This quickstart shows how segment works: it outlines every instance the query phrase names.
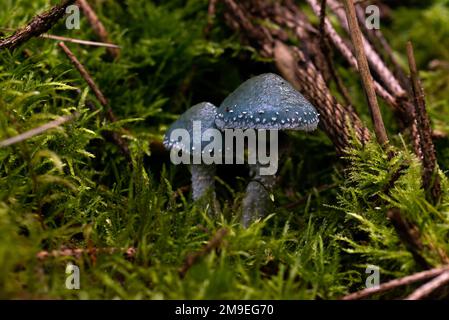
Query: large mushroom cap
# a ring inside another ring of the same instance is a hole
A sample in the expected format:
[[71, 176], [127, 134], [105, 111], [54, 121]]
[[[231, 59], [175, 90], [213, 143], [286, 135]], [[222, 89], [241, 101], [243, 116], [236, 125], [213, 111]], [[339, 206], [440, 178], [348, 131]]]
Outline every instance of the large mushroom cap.
[[[201, 136], [207, 129], [216, 128], [215, 124], [216, 112], [217, 108], [213, 104], [206, 102], [202, 102], [192, 107], [180, 116], [168, 129], [164, 136], [163, 145], [169, 150], [173, 149], [178, 150], [182, 150], [187, 153], [192, 154], [194, 150], [193, 141], [193, 121], [201, 121]], [[176, 129], [184, 129], [188, 131], [190, 138], [190, 146], [184, 145], [184, 141], [179, 141], [175, 139], [171, 139], [171, 134]], [[209, 142], [202, 142], [202, 150]]]
[[297, 91], [285, 80], [276, 74], [266, 73], [252, 78], [243, 83], [232, 93], [225, 99], [217, 110], [216, 124], [219, 129], [246, 129], [250, 128], [257, 129], [299, 130], [310, 131], [315, 130], [319, 122], [317, 110]]

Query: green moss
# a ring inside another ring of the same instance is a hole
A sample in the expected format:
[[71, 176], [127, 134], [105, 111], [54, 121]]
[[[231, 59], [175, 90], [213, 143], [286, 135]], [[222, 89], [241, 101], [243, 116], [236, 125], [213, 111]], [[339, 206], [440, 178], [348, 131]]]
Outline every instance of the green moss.
[[[333, 299], [365, 286], [365, 268], [369, 263], [381, 267], [381, 281], [418, 271], [419, 267], [398, 237], [387, 217], [388, 208], [399, 207], [407, 219], [419, 228], [425, 248], [422, 253], [431, 265], [440, 265], [441, 259], [431, 247], [448, 253], [448, 183], [442, 171], [443, 199], [436, 207], [428, 203], [422, 190], [420, 165], [397, 132], [393, 117], [385, 108], [385, 118], [396, 155], [390, 160], [374, 141], [364, 147], [354, 146], [346, 159], [339, 160], [323, 131], [312, 134], [290, 133], [289, 153], [281, 161], [278, 186], [274, 193], [275, 208], [269, 217], [245, 230], [238, 224], [242, 196], [249, 178], [244, 166], [218, 167], [217, 185], [222, 214], [214, 220], [190, 202], [190, 194], [179, 190], [190, 183], [187, 168], [172, 166], [167, 154], [155, 147], [167, 126], [192, 104], [205, 100], [218, 104], [239, 84], [251, 75], [270, 70], [270, 64], [259, 59], [252, 48], [242, 46], [237, 38], [218, 19], [207, 39], [204, 34], [207, 18], [207, 0], [126, 1], [99, 4], [97, 10], [115, 42], [122, 47], [120, 58], [112, 63], [103, 49], [69, 45], [93, 76], [107, 97], [114, 112], [122, 121], [112, 125], [102, 121], [101, 111], [93, 112], [86, 106], [85, 99], [96, 100], [53, 40], [34, 39], [13, 53], [0, 52], [0, 140], [28, 130], [62, 115], [78, 112], [79, 116], [75, 121], [10, 147], [0, 149], [0, 298], [185, 299]], [[431, 59], [447, 60], [448, 50], [443, 45], [446, 2], [437, 1], [421, 11], [410, 8], [395, 9], [391, 29], [397, 38], [390, 37], [397, 52], [403, 52], [407, 32], [416, 33], [417, 50], [422, 68]], [[430, 112], [436, 128], [446, 131], [448, 96], [446, 73], [429, 69], [423, 72]], [[5, 1], [0, 17], [0, 26], [17, 27], [48, 5], [48, 1], [19, 1]], [[42, 261], [36, 258], [38, 251], [74, 247], [138, 248], [132, 260], [119, 253], [92, 256], [48, 258]], [[203, 257], [182, 278], [178, 272], [188, 254], [198, 250], [223, 226], [230, 230], [220, 248]], [[362, 118], [368, 124], [370, 119], [357, 76], [341, 68], [342, 75], [350, 89]], [[114, 144], [104, 139], [102, 133], [107, 129], [119, 132], [127, 127], [132, 160], [129, 164]], [[73, 292], [65, 288], [65, 267], [70, 260], [81, 268], [81, 289]], [[85, 39], [96, 39], [84, 18], [80, 30], [68, 31], [60, 23], [51, 33]], [[428, 21], [436, 28], [431, 45], [420, 39], [420, 27]], [[445, 138], [437, 144], [441, 168], [447, 169], [447, 142]], [[399, 179], [386, 191], [392, 179], [401, 166], [406, 167]], [[417, 19], [412, 28], [404, 27], [413, 17], [422, 15], [427, 20]], [[391, 294], [406, 295], [410, 287]]]

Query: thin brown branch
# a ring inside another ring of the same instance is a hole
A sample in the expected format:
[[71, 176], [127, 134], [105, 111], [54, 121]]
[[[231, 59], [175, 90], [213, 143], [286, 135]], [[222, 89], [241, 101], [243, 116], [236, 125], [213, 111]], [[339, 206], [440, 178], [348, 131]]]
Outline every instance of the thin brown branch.
[[95, 254], [110, 254], [121, 253], [125, 254], [127, 258], [131, 258], [135, 256], [137, 250], [133, 247], [127, 248], [97, 248], [93, 247], [88, 249], [82, 248], [67, 248], [58, 250], [46, 251], [41, 251], [37, 253], [36, 257], [40, 260], [44, 260], [48, 258], [66, 257], [67, 256], [79, 258], [83, 255], [86, 254], [90, 255]]
[[43, 133], [49, 130], [59, 127], [63, 124], [73, 120], [79, 115], [77, 114], [73, 114], [59, 117], [56, 119], [43, 125], [8, 139], [4, 140], [0, 142], [0, 148], [6, 147], [26, 140]]
[[[60, 36], [45, 33], [38, 36], [40, 38], [48, 39], [67, 42], [84, 45], [89, 46], [102, 47], [120, 49], [120, 46], [113, 44], [100, 42], [85, 40]], [[8, 28], [0, 28], [0, 30], [10, 31], [14, 31], [14, 29]]]
[[420, 238], [420, 234], [418, 228], [410, 222], [403, 218], [402, 214], [399, 209], [393, 208], [388, 211], [387, 215], [390, 221], [394, 227], [400, 239], [407, 249], [412, 255], [416, 263], [425, 269], [429, 269], [430, 265], [425, 258], [421, 253], [424, 247], [422, 243]]
[[[40, 38], [48, 39], [67, 42], [84, 45], [89, 46], [104, 47], [120, 49], [118, 45], [100, 42], [84, 40], [75, 38], [72, 38], [60, 36], [45, 33], [38, 36]], [[10, 31], [14, 31], [14, 29], [8, 28], [0, 28], [0, 30]]]
[[[365, 3], [369, 1], [370, 2], [372, 2], [372, 0], [354, 0], [354, 4], [357, 5], [359, 5]], [[344, 8], [344, 4], [337, 3], [336, 6], [338, 8], [344, 9], [342, 8]]]
[[386, 146], [388, 143], [388, 138], [378, 103], [375, 89], [372, 76], [371, 75], [364, 47], [362, 34], [357, 19], [353, 0], [344, 0], [345, 7], [350, 31], [359, 68], [360, 73], [366, 94], [375, 130], [377, 140], [382, 146]]
[[431, 191], [428, 193], [431, 199], [435, 204], [440, 199], [441, 193], [441, 188], [439, 178], [435, 171], [437, 164], [435, 149], [432, 139], [432, 131], [429, 118], [426, 109], [426, 104], [423, 89], [420, 81], [415, 59], [414, 54], [413, 46], [411, 42], [407, 42], [407, 53], [410, 69], [415, 106], [415, 112], [414, 112], [417, 128], [422, 155], [423, 169], [423, 186], [426, 191]]
[[222, 228], [217, 231], [217, 232], [209, 242], [199, 251], [188, 255], [182, 267], [179, 269], [179, 274], [182, 279], [186, 275], [187, 271], [203, 257], [210, 253], [212, 250], [216, 249], [220, 246], [222, 242], [224, 237], [229, 233], [228, 229]]
[[[385, 87], [393, 94], [398, 98], [406, 96], [406, 93], [388, 67], [387, 67], [378, 54], [360, 31], [360, 39], [360, 43], [364, 50], [368, 61], [369, 61], [371, 66], [380, 78]], [[353, 35], [353, 31], [350, 25], [356, 21], [358, 22], [353, 1], [352, 2], [352, 8], [354, 9], [354, 21], [349, 21], [348, 20], [348, 16], [346, 4], [346, 0], [345, 1], [346, 17], [345, 12], [342, 8], [336, 8], [338, 2], [335, 0], [328, 0], [329, 6], [336, 15], [339, 20], [341, 25], [352, 37]], [[360, 30], [360, 28], [357, 22], [358, 29]]]
[[[411, 128], [413, 124], [413, 105], [408, 96], [406, 90], [410, 87], [409, 85], [401, 86], [400, 80], [398, 80], [390, 69], [389, 69], [375, 49], [365, 38], [362, 33], [362, 41], [368, 60], [373, 71], [380, 80], [382, 84], [379, 84], [375, 79], [376, 92], [392, 107], [400, 129], [403, 130]], [[336, 15], [340, 23], [340, 25], [350, 33], [344, 8], [342, 8], [336, 0], [328, 0], [329, 6]], [[393, 100], [391, 102], [387, 99], [391, 96]], [[416, 140], [415, 135], [412, 139]]]
[[319, 31], [320, 37], [322, 40], [325, 36], [325, 28], [326, 14], [327, 0], [321, 0], [320, 13], [320, 18]]
[[[65, 44], [64, 42], [59, 42], [59, 46], [67, 56], [91, 89], [103, 107], [109, 109], [108, 102], [107, 100], [85, 67], [81, 63], [73, 53]], [[115, 115], [114, 117], [111, 111], [107, 111], [108, 119], [113, 122], [116, 121]]]
[[[65, 44], [64, 42], [60, 42], [59, 46], [70, 60], [74, 66], [88, 85], [91, 88], [98, 100], [106, 110], [106, 118], [111, 122], [118, 121], [112, 110], [109, 106], [107, 100], [89, 73], [69, 48]], [[106, 132], [105, 134], [106, 138], [110, 138], [120, 149], [125, 156], [129, 159], [130, 157], [130, 153], [129, 148], [127, 143], [118, 133], [114, 132]]]
[[215, 20], [217, 0], [209, 0], [207, 24], [204, 30], [205, 37], [208, 38], [213, 26]]
[[12, 35], [4, 39], [0, 40], [0, 49], [9, 49], [11, 50], [16, 48], [30, 39], [38, 36], [46, 32], [52, 28], [65, 14], [67, 7], [75, 2], [75, 0], [64, 0], [62, 3], [41, 14], [39, 14], [32, 19], [25, 27], [19, 29]]
[[84, 45], [88, 46], [103, 47], [116, 49], [120, 49], [120, 47], [119, 46], [114, 44], [101, 42], [91, 41], [73, 38], [66, 37], [47, 34], [42, 34], [40, 37], [54, 40], [67, 42]]
[[424, 298], [431, 294], [433, 292], [449, 283], [449, 272], [447, 271], [445, 272], [434, 279], [425, 284], [420, 287], [406, 298], [405, 300], [419, 300]]
[[336, 85], [338, 90], [343, 98], [346, 104], [352, 106], [353, 104], [348, 90], [345, 85], [343, 81], [339, 76], [334, 66], [332, 52], [328, 37], [326, 31], [325, 24], [326, 26], [326, 6], [327, 0], [322, 0], [321, 5], [320, 20], [319, 31], [320, 39], [320, 43], [321, 49], [325, 57], [326, 62], [330, 73]]
[[[89, 4], [86, 0], [77, 0], [77, 4], [79, 5], [86, 17], [93, 30], [100, 40], [105, 43], [111, 43], [108, 32], [101, 21], [98, 17], [94, 10]], [[117, 58], [119, 55], [119, 50], [115, 48], [108, 48], [108, 52], [112, 58]]]
[[414, 119], [411, 126], [411, 137], [413, 149], [415, 153], [415, 154], [422, 162], [423, 156], [423, 155], [421, 147], [421, 139], [420, 134], [418, 128], [418, 123], [416, 117], [416, 112], [414, 109], [412, 114], [414, 118]]
[[[331, 41], [345, 59], [354, 69], [359, 70], [357, 60], [350, 48], [346, 42], [336, 31], [327, 17], [324, 20], [324, 25], [325, 31]], [[393, 108], [395, 109], [399, 107], [398, 103], [394, 97], [380, 84], [374, 80], [374, 84], [376, 91], [379, 95], [383, 99]], [[318, 17], [320, 14], [320, 7], [317, 0], [307, 0], [307, 1], [314, 12]]]
[[393, 73], [401, 87], [405, 89], [403, 90], [409, 91], [410, 87], [409, 82], [403, 68], [399, 63], [394, 54], [393, 50], [384, 36], [380, 29], [368, 29], [365, 22], [365, 13], [364, 9], [368, 4], [360, 3], [356, 5], [357, 16], [360, 24], [368, 40], [377, 52], [382, 53], [385, 61], [389, 61], [393, 68]]
[[416, 282], [421, 281], [441, 275], [449, 270], [449, 266], [442, 267], [424, 271], [411, 275], [399, 279], [395, 279], [385, 283], [378, 285], [380, 286], [364, 289], [360, 291], [349, 294], [343, 297], [342, 300], [355, 300], [362, 299], [366, 298], [375, 294], [381, 293], [397, 288], [397, 287], [409, 285]]

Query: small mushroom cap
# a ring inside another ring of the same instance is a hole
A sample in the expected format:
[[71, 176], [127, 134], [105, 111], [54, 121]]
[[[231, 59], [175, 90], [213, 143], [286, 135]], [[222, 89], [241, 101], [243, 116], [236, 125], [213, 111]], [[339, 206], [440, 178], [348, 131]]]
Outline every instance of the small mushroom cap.
[[298, 130], [311, 131], [316, 129], [319, 121], [319, 115], [313, 105], [308, 101], [285, 80], [276, 74], [266, 73], [252, 78], [246, 81], [225, 99], [217, 110], [216, 124], [219, 129], [262, 129], [271, 130], [275, 129], [280, 130]]
[[[213, 104], [206, 102], [202, 102], [192, 107], [180, 116], [168, 129], [164, 136], [163, 144], [167, 150], [175, 149], [176, 150], [182, 150], [188, 154], [192, 154], [194, 150], [193, 141], [193, 121], [201, 121], [201, 137], [207, 129], [216, 128], [215, 121], [217, 108]], [[185, 141], [170, 140], [171, 134], [176, 129], [184, 129], [188, 131], [190, 138], [190, 146], [184, 144]], [[198, 150], [199, 152], [210, 142], [202, 142], [201, 150]]]

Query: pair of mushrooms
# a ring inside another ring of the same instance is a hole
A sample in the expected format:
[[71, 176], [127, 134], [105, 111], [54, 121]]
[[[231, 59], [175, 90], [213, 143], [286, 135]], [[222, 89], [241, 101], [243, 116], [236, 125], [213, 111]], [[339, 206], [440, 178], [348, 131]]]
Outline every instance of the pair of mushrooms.
[[[204, 153], [205, 143], [201, 142], [201, 150], [196, 150], [189, 142], [188, 146], [182, 141], [171, 139], [172, 132], [177, 129], [184, 129], [193, 137], [193, 121], [201, 121], [201, 134], [211, 128], [220, 130], [231, 129], [280, 130], [293, 130], [312, 131], [316, 129], [319, 121], [316, 109], [297, 91], [285, 80], [276, 74], [268, 73], [251, 78], [242, 84], [222, 102], [219, 108], [207, 102], [199, 103], [188, 110], [168, 128], [164, 138], [164, 146], [172, 152], [184, 152], [190, 156], [196, 152]], [[242, 223], [246, 227], [256, 219], [265, 216], [270, 200], [270, 193], [275, 184], [275, 175], [259, 175], [260, 164], [250, 165], [250, 169], [253, 179], [248, 185], [243, 203], [243, 210]], [[214, 187], [215, 165], [197, 164], [191, 164], [193, 200], [197, 200], [203, 197], [208, 191], [212, 193], [215, 202]]]

